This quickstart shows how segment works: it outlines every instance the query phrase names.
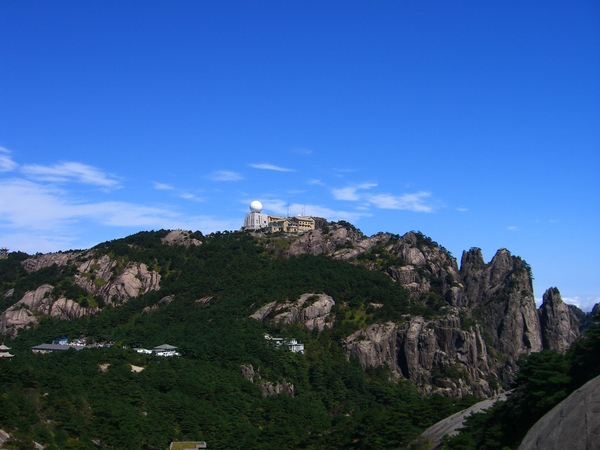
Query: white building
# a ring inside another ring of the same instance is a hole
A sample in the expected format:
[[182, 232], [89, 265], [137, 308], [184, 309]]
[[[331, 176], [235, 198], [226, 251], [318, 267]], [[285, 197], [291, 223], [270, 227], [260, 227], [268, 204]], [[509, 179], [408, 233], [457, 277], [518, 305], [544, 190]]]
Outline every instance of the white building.
[[268, 227], [269, 223], [267, 215], [262, 213], [263, 206], [261, 202], [257, 201], [253, 201], [250, 205], [251, 212], [245, 216], [244, 225], [244, 229], [259, 229]]

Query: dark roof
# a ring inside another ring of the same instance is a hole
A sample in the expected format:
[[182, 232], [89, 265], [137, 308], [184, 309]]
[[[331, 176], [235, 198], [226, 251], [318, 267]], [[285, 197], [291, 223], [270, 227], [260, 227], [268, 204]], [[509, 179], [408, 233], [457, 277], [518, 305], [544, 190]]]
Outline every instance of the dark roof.
[[83, 349], [87, 347], [83, 346], [67, 345], [55, 344], [43, 344], [36, 346], [32, 347], [32, 350], [49, 351], [64, 351], [73, 348], [78, 351]]

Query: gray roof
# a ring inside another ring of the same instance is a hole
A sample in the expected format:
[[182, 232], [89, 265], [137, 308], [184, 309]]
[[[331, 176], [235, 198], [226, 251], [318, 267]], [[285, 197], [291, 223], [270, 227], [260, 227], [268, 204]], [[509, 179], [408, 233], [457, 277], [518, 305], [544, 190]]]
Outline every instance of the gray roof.
[[155, 347], [154, 347], [153, 351], [157, 352], [170, 351], [174, 351], [178, 348], [177, 347], [169, 345], [170, 344], [162, 344], [162, 345]]
[[55, 344], [43, 344], [36, 346], [32, 347], [32, 350], [49, 351], [64, 351], [73, 348], [78, 351], [83, 349], [87, 347], [83, 346], [67, 345]]

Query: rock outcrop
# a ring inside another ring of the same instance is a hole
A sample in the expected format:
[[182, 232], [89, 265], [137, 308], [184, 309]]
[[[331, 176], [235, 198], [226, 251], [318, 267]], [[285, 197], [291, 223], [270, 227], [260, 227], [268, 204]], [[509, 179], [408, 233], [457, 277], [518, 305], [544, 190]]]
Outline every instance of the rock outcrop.
[[563, 301], [557, 288], [550, 288], [543, 294], [543, 302], [538, 311], [541, 325], [543, 348], [553, 350], [564, 354], [579, 335], [577, 319], [566, 304]]
[[520, 258], [512, 256], [506, 249], [500, 249], [488, 265], [484, 263], [479, 249], [473, 249], [463, 254], [461, 269], [462, 282], [466, 296], [464, 303], [469, 307], [468, 312], [478, 320], [496, 350], [495, 356], [499, 364], [503, 365], [502, 378], [508, 382], [517, 369], [516, 361], [520, 355], [543, 350], [539, 319], [533, 294], [532, 281], [529, 267]]
[[490, 376], [487, 349], [479, 327], [472, 327], [468, 330], [462, 330], [459, 316], [449, 316], [444, 318], [431, 321], [427, 321], [421, 317], [414, 317], [401, 325], [390, 322], [383, 324], [374, 324], [349, 336], [343, 343], [348, 358], [357, 357], [363, 367], [372, 366], [388, 366], [394, 374], [410, 379], [427, 392], [433, 392], [448, 396], [474, 395], [483, 397], [495, 394], [497, 389], [485, 379]]
[[63, 252], [44, 254], [39, 254], [33, 257], [26, 259], [22, 263], [23, 268], [29, 273], [34, 272], [46, 267], [49, 267], [55, 264], [60, 267], [68, 264], [85, 253], [82, 251], [72, 251], [70, 252]]
[[19, 330], [37, 324], [39, 315], [46, 315], [65, 320], [69, 320], [87, 315], [92, 314], [98, 311], [98, 307], [88, 308], [83, 307], [74, 301], [63, 297], [57, 299], [53, 299], [51, 294], [55, 287], [45, 284], [32, 291], [26, 292], [22, 299], [7, 309], [0, 317], [0, 334], [15, 337]]
[[333, 325], [331, 310], [335, 303], [332, 297], [322, 294], [305, 293], [297, 301], [280, 303], [276, 302], [269, 303], [258, 310], [249, 317], [259, 320], [269, 320], [275, 323], [280, 323], [289, 324], [299, 322], [311, 330], [317, 328], [320, 332], [326, 327], [331, 328]]
[[[147, 292], [160, 289], [160, 274], [147, 268], [146, 264], [133, 262], [121, 263], [106, 256], [93, 259], [91, 252], [67, 252], [44, 255], [38, 255], [21, 262], [26, 271], [33, 272], [52, 265], [63, 266], [75, 263], [78, 258], [91, 258], [79, 264], [73, 277], [75, 284], [94, 296], [102, 299], [105, 304], [120, 304]], [[69, 299], [58, 293], [54, 293], [54, 287], [45, 283], [34, 290], [26, 292], [24, 296], [0, 314], [0, 334], [15, 336], [19, 330], [38, 323], [39, 316], [47, 315], [64, 320], [68, 320], [99, 312], [98, 306], [89, 307], [80, 305], [75, 299]]]
[[203, 245], [201, 241], [190, 236], [193, 234], [189, 231], [179, 230], [173, 230], [168, 233], [165, 237], [161, 239], [161, 243], [168, 245], [182, 245], [186, 247]]
[[528, 432], [518, 449], [523, 450], [560, 450], [564, 449], [577, 450], [600, 450], [600, 377], [596, 377], [574, 392], [540, 419]]
[[286, 380], [281, 380], [280, 382], [262, 381], [255, 383], [255, 379], [260, 380], [261, 378], [260, 373], [255, 371], [251, 364], [244, 364], [240, 366], [242, 377], [251, 382], [256, 384], [264, 397], [281, 394], [293, 397], [294, 395], [294, 385]]
[[117, 304], [125, 302], [142, 294], [159, 289], [161, 276], [158, 272], [149, 270], [145, 263], [128, 262], [122, 269], [117, 270], [118, 262], [105, 255], [97, 259], [91, 259], [81, 264], [77, 269], [79, 273], [75, 277], [75, 282], [85, 290], [103, 298], [106, 304]]

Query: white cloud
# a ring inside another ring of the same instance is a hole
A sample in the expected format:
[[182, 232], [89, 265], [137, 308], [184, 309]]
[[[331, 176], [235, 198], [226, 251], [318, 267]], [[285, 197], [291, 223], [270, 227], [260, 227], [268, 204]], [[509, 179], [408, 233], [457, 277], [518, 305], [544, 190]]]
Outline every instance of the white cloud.
[[360, 196], [358, 195], [356, 187], [344, 187], [346, 188], [332, 189], [333, 198], [337, 200], [356, 201], [360, 200]]
[[198, 202], [202, 202], [205, 200], [193, 194], [184, 192], [180, 194], [180, 197], [187, 200], [190, 200]]
[[520, 229], [516, 226], [509, 226], [508, 225], [507, 230], [512, 231], [517, 231]]
[[175, 188], [170, 185], [162, 183], [154, 182], [153, 181], [154, 188], [158, 190], [175, 190], [173, 189]]
[[187, 216], [168, 206], [149, 206], [137, 203], [116, 201], [95, 202], [76, 199], [63, 189], [20, 179], [0, 180], [0, 241], [11, 249], [29, 252], [64, 250], [70, 248], [84, 248], [99, 242], [82, 245], [82, 234], [87, 243], [91, 240], [91, 233], [97, 232], [102, 227], [115, 227], [141, 229], [189, 229], [210, 232], [227, 229], [236, 229], [240, 227], [239, 220], [221, 220], [208, 216]]
[[380, 209], [386, 209], [407, 210], [417, 212], [433, 212], [433, 209], [430, 205], [426, 204], [426, 200], [432, 195], [428, 192], [424, 192], [420, 192], [396, 196], [389, 194], [379, 194], [366, 197], [366, 199]]
[[352, 222], [357, 221], [362, 217], [370, 216], [372, 214], [366, 213], [360, 213], [341, 210], [334, 210], [330, 208], [319, 205], [292, 203], [294, 204], [289, 204], [283, 200], [279, 199], [268, 199], [262, 201], [264, 208], [262, 212], [285, 216], [289, 213], [292, 216], [297, 215], [301, 215], [304, 210], [304, 215], [319, 217], [323, 217], [331, 221], [335, 221], [344, 220]]
[[0, 146], [0, 172], [8, 172], [13, 170], [18, 167], [18, 164], [12, 160], [10, 153], [12, 153], [7, 149]]
[[62, 162], [52, 166], [32, 165], [25, 165], [21, 167], [21, 172], [30, 177], [36, 180], [54, 182], [71, 182], [71, 181], [111, 188], [118, 187], [119, 183], [113, 175], [107, 174], [92, 166], [76, 162]]
[[587, 312], [592, 310], [595, 304], [600, 303], [600, 296], [593, 297], [595, 296], [582, 297], [578, 296], [573, 296], [571, 297], [562, 297], [563, 301], [568, 304], [572, 304]]
[[241, 174], [231, 171], [226, 171], [220, 170], [222, 171], [215, 171], [210, 174], [208, 178], [214, 181], [237, 181], [245, 179]]
[[468, 208], [460, 207], [456, 208], [456, 210], [460, 212], [464, 212], [468, 211]]
[[284, 168], [279, 166], [271, 165], [273, 164], [268, 164], [264, 163], [266, 164], [250, 164], [250, 168], [251, 167], [258, 169], [268, 170], [284, 172], [294, 172], [295, 170], [294, 169]]
[[350, 186], [343, 188], [336, 189], [332, 189], [332, 193], [335, 200], [358, 201], [364, 197], [357, 191], [362, 190], [366, 190], [377, 186], [377, 183], [364, 183], [354, 186]]

